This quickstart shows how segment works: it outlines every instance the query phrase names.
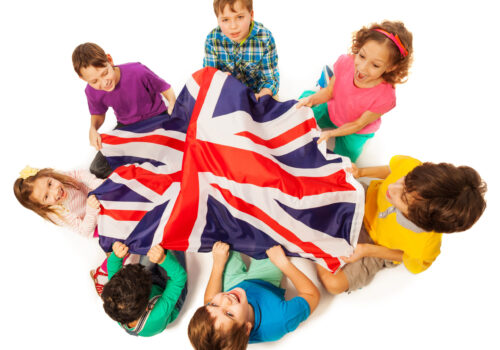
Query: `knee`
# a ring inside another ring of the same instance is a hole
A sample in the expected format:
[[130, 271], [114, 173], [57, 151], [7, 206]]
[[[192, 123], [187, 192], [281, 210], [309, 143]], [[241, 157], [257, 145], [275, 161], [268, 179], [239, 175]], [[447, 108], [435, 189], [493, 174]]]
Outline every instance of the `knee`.
[[348, 290], [349, 286], [348, 280], [343, 271], [340, 271], [335, 275], [329, 271], [318, 265], [317, 264], [317, 269], [318, 277], [321, 282], [326, 290], [331, 294], [337, 295], [342, 293]]

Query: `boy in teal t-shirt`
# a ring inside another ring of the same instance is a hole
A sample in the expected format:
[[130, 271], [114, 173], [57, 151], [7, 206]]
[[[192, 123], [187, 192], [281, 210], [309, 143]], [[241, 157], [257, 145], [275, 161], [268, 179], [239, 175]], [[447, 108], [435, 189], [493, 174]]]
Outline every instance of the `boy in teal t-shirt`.
[[[221, 349], [243, 349], [249, 343], [274, 341], [295, 330], [317, 307], [320, 296], [319, 291], [309, 278], [300, 271], [285, 255], [283, 248], [279, 245], [266, 250], [269, 259], [258, 260], [252, 259], [248, 270], [239, 253], [229, 251], [229, 245], [217, 241], [212, 248], [213, 262], [212, 270], [204, 295], [204, 305], [195, 312], [188, 327], [188, 335], [193, 346], [198, 350]], [[285, 290], [279, 287], [283, 274], [288, 277], [297, 290], [299, 295], [289, 300], [284, 299]]]
[[[184, 301], [186, 294], [186, 285], [187, 275], [184, 268], [171, 251], [166, 251], [159, 245], [152, 247], [147, 254], [150, 262], [157, 265], [158, 275], [152, 275], [143, 265], [133, 264], [122, 266], [123, 259], [128, 252], [128, 247], [120, 242], [114, 242], [113, 247], [113, 252], [108, 259], [107, 267], [110, 280], [104, 287], [101, 297], [104, 302], [103, 306], [107, 314], [121, 325], [129, 334], [148, 337], [155, 335], [163, 331], [169, 323], [173, 322], [177, 317]], [[166, 286], [162, 286], [163, 280], [161, 268], [168, 274]], [[183, 254], [179, 257], [183, 259]]]

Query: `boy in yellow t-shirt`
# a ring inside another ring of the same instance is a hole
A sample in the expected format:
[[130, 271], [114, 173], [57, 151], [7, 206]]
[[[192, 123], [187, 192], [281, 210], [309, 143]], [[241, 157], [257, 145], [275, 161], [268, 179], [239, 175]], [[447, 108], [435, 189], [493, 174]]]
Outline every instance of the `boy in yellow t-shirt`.
[[486, 207], [484, 196], [486, 185], [475, 170], [466, 166], [456, 166], [446, 163], [435, 164], [431, 163], [422, 163], [418, 160], [407, 156], [393, 156], [389, 166], [362, 168], [353, 167], [351, 171], [356, 178], [363, 177], [380, 178], [371, 182], [366, 192], [364, 224], [361, 230], [357, 246], [351, 257], [341, 257], [347, 264], [335, 275], [317, 264], [318, 276], [328, 291], [333, 294], [355, 290], [369, 283], [380, 269], [398, 264], [402, 262], [409, 271], [416, 274], [426, 270], [433, 262], [439, 254], [442, 234], [437, 232], [450, 233], [468, 230], [479, 218]]

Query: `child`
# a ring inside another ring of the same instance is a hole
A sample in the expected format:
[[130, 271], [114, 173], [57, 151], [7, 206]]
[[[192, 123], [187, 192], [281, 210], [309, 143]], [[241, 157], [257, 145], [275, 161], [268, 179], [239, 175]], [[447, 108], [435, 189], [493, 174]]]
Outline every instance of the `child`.
[[[107, 109], [113, 107], [119, 126], [127, 125], [159, 115], [167, 113], [171, 115], [176, 99], [175, 94], [171, 86], [141, 63], [129, 63], [115, 66], [110, 55], [105, 53], [103, 49], [93, 43], [84, 43], [75, 48], [72, 57], [74, 69], [80, 78], [88, 83], [85, 91], [91, 116], [89, 135], [90, 144], [98, 150], [102, 148], [100, 135], [97, 131], [104, 122]], [[111, 173], [111, 169], [105, 159], [99, 151], [89, 170], [98, 177], [105, 178]], [[168, 110], [163, 100], [162, 95], [168, 100]]]
[[98, 187], [104, 181], [84, 170], [80, 170], [60, 173], [48, 168], [39, 170], [28, 166], [20, 172], [20, 177], [14, 182], [14, 193], [19, 202], [25, 207], [33, 211], [45, 219], [50, 221], [54, 224], [67, 227], [85, 237], [93, 237], [97, 223], [97, 219], [100, 209], [100, 204], [95, 196], [88, 197], [88, 193]]
[[129, 334], [146, 337], [155, 335], [163, 331], [167, 325], [176, 319], [183, 304], [186, 294], [186, 284], [187, 276], [185, 270], [170, 251], [165, 252], [163, 248], [159, 245], [152, 247], [147, 254], [150, 262], [159, 266], [168, 273], [168, 279], [165, 286], [161, 286], [161, 282], [153, 281], [150, 271], [146, 270], [142, 264], [130, 264], [122, 267], [122, 261], [128, 251], [128, 246], [118, 241], [113, 244], [113, 252], [108, 259], [108, 268], [110, 280], [104, 287], [102, 296], [104, 310], [112, 319], [118, 322]]
[[303, 106], [313, 107], [314, 116], [320, 128], [334, 128], [323, 132], [318, 140], [318, 144], [331, 137], [335, 137], [335, 144], [334, 153], [349, 157], [353, 163], [357, 160], [366, 141], [374, 136], [374, 132], [379, 128], [381, 121], [381, 116], [394, 108], [396, 99], [394, 85], [404, 82], [412, 61], [412, 34], [407, 30], [402, 22], [386, 21], [380, 24], [375, 24], [368, 28], [364, 27], [353, 35], [351, 54], [340, 56], [333, 67], [334, 74], [327, 87], [315, 93], [311, 91], [304, 91], [296, 108]]
[[[100, 204], [94, 195], [88, 197], [88, 193], [98, 187], [103, 181], [85, 170], [78, 170], [66, 172], [57, 172], [49, 168], [37, 169], [27, 166], [20, 173], [20, 177], [14, 182], [14, 193], [18, 201], [25, 207], [33, 211], [45, 219], [57, 225], [66, 227], [87, 238], [97, 237], [97, 218], [100, 211]], [[102, 291], [102, 287], [107, 281], [107, 274], [104, 264], [91, 273], [98, 294]]]
[[252, 0], [214, 0], [214, 9], [219, 26], [211, 31], [208, 35], [205, 42], [205, 55], [203, 65], [205, 67], [210, 66], [231, 74], [255, 92], [255, 96], [257, 100], [264, 95], [277, 95], [279, 86], [278, 58], [274, 39], [270, 31], [261, 24], [253, 20], [253, 5]]
[[[285, 255], [281, 246], [276, 246], [267, 250], [268, 259], [262, 260], [252, 260], [248, 271], [239, 253], [233, 252], [229, 255], [229, 247], [226, 243], [218, 242], [213, 245], [213, 268], [206, 289], [204, 297], [205, 306], [200, 307], [193, 316], [188, 327], [188, 334], [191, 342], [195, 349], [245, 349], [248, 343], [253, 343], [278, 340], [287, 333], [292, 331], [313, 312], [319, 302], [320, 294], [316, 286], [299, 270], [295, 267]], [[278, 287], [282, 278], [282, 274], [289, 278], [298, 291], [298, 296], [286, 302], [284, 296], [285, 290]]]
[[416, 159], [406, 156], [394, 156], [390, 162], [390, 166], [359, 168], [353, 167], [352, 172], [355, 177], [373, 177], [383, 179], [371, 181], [366, 193], [364, 224], [355, 251], [349, 258], [341, 257], [347, 264], [335, 276], [317, 264], [318, 275], [328, 292], [335, 294], [355, 290], [369, 283], [380, 269], [398, 264], [402, 262], [409, 271], [416, 274], [428, 269], [440, 252], [442, 234], [437, 232], [451, 233], [467, 230], [480, 218], [486, 206], [484, 195], [486, 191], [486, 185], [475, 170], [466, 166], [456, 166], [446, 163], [435, 164], [431, 163], [422, 163]]

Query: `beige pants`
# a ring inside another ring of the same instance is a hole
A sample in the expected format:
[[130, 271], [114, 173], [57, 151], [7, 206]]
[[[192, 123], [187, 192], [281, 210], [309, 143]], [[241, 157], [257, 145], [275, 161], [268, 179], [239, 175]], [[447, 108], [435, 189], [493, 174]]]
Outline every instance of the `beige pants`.
[[[349, 285], [347, 292], [351, 292], [369, 284], [378, 271], [386, 267], [395, 267], [396, 265], [392, 261], [373, 257], [365, 257], [355, 262], [347, 264], [342, 269], [347, 278]], [[367, 243], [374, 244], [373, 240], [371, 239], [363, 224], [362, 226], [358, 241], [358, 243]]]

